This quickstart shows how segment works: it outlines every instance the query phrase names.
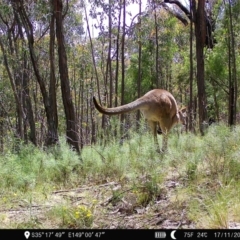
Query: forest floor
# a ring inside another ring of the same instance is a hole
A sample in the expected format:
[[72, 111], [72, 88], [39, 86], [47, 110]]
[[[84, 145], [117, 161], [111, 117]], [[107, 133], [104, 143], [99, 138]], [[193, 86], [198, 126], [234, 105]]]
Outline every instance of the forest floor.
[[[97, 229], [195, 229], [208, 227], [200, 224], [190, 219], [188, 213], [189, 207], [188, 205], [192, 197], [183, 191], [186, 187], [184, 181], [177, 174], [170, 173], [162, 184], [157, 194], [148, 203], [147, 198], [145, 204], [139, 204], [139, 193], [133, 189], [131, 185], [123, 184], [124, 181], [119, 182], [113, 181], [91, 185], [83, 185], [78, 188], [65, 189], [63, 188], [44, 192], [44, 197], [39, 195], [39, 192], [31, 192], [31, 198], [21, 197], [14, 193], [11, 201], [10, 199], [0, 206], [0, 214], [1, 228], [8, 229], [16, 228], [21, 229], [82, 229], [86, 228]], [[76, 212], [79, 207], [90, 210], [90, 224], [87, 223], [88, 218], [84, 217], [84, 222], [79, 223]], [[240, 222], [230, 221], [227, 224], [229, 229], [240, 229]], [[148, 176], [141, 176], [142, 179], [146, 180]], [[60, 213], [56, 214], [59, 209]]]
[[82, 154], [83, 161], [79, 162], [79, 156], [72, 152], [66, 144], [48, 151], [43, 151], [33, 146], [23, 146], [20, 152], [11, 154], [8, 153], [0, 157], [0, 229], [7, 229], [240, 229], [240, 157], [240, 127], [236, 127], [233, 131], [222, 125], [210, 128], [205, 137], [190, 134], [174, 135], [170, 138], [170, 150], [167, 154], [159, 155], [152, 147], [151, 135], [136, 135], [120, 147], [118, 143], [105, 146], [90, 146], [83, 149]]
[[[50, 217], [50, 211], [58, 206], [72, 206], [73, 210], [78, 206], [85, 206], [92, 209], [93, 220], [91, 228], [102, 229], [172, 229], [185, 228], [183, 229], [195, 228], [195, 224], [190, 221], [187, 216], [187, 210], [186, 203], [174, 199], [174, 192], [180, 183], [173, 179], [168, 179], [162, 188], [159, 196], [155, 196], [155, 200], [144, 206], [139, 206], [136, 194], [131, 190], [117, 182], [110, 182], [98, 185], [87, 186], [81, 186], [80, 188], [55, 190], [47, 196], [45, 201], [40, 201], [32, 199], [32, 202], [16, 199], [11, 203], [11, 208], [9, 208], [9, 201], [5, 206], [1, 204], [0, 211], [0, 215], [2, 219], [3, 226], [7, 227], [12, 226], [19, 228], [37, 227], [44, 228], [58, 228], [62, 226], [62, 218], [58, 219]], [[120, 195], [112, 195], [114, 190]], [[69, 222], [68, 227], [71, 227], [71, 222]], [[74, 223], [72, 228], [75, 228]]]

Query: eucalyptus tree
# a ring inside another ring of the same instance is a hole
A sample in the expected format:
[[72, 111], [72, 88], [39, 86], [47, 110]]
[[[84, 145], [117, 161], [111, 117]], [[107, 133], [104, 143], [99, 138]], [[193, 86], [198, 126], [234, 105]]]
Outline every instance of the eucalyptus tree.
[[238, 51], [236, 49], [240, 40], [238, 33], [240, 29], [239, 20], [239, 15], [240, 5], [239, 1], [220, 1], [217, 9], [216, 10], [216, 15], [218, 15], [218, 20], [216, 24], [215, 36], [217, 44], [212, 51], [207, 52], [207, 56], [206, 75], [209, 81], [210, 103], [209, 101], [210, 116], [218, 120], [222, 120], [227, 122], [231, 126], [237, 123], [238, 98], [238, 85], [240, 69], [238, 63], [240, 59]]
[[[58, 139], [56, 112], [55, 105], [56, 107], [56, 99], [54, 99], [54, 94], [49, 94], [47, 87], [48, 85], [45, 79], [41, 69], [41, 60], [39, 60], [39, 57], [42, 53], [39, 52], [38, 46], [40, 45], [35, 44], [42, 38], [43, 38], [49, 28], [49, 21], [46, 21], [45, 18], [49, 12], [48, 3], [43, 1], [41, 5], [37, 5], [33, 2], [29, 2], [29, 5], [27, 5], [22, 1], [18, 1], [12, 0], [10, 2], [12, 7], [13, 15], [15, 19], [19, 31], [17, 35], [21, 36], [22, 41], [27, 41], [25, 47], [28, 48], [32, 67], [36, 78], [38, 83], [39, 84], [44, 105], [47, 119], [47, 129], [46, 144], [49, 145], [56, 143]], [[55, 93], [55, 88], [51, 89], [51, 83], [50, 88], [51, 93]], [[23, 78], [25, 81], [27, 78], [27, 74]], [[44, 10], [46, 12], [40, 12]], [[26, 40], [24, 39], [26, 35]]]
[[203, 135], [206, 124], [207, 118], [207, 102], [205, 85], [204, 70], [205, 65], [204, 64], [204, 50], [206, 35], [206, 28], [205, 7], [205, 0], [199, 1], [198, 2], [197, 7], [196, 5], [196, 1], [192, 0], [193, 16], [195, 24], [195, 28], [196, 46], [197, 69], [197, 75], [198, 97], [198, 106], [199, 122], [199, 126], [201, 134]]
[[69, 79], [68, 68], [67, 56], [65, 46], [65, 41], [63, 25], [64, 15], [63, 6], [63, 2], [60, 0], [52, 0], [53, 12], [55, 18], [56, 24], [56, 33], [58, 48], [58, 58], [59, 62], [58, 64], [60, 76], [61, 84], [62, 99], [65, 113], [66, 131], [66, 135], [67, 141], [76, 151], [80, 152], [79, 145], [79, 139], [75, 111], [72, 98]]
[[[237, 104], [238, 88], [237, 73], [236, 66], [235, 41], [234, 25], [239, 22], [239, 6], [240, 8], [239, 2], [228, 0], [227, 7], [226, 5], [225, 1], [224, 1], [226, 8], [226, 22], [228, 44], [228, 61], [229, 83], [229, 105], [228, 124], [231, 126], [236, 124]], [[237, 7], [235, 6], [233, 5], [237, 5]]]
[[[16, 107], [16, 128], [11, 128], [14, 132], [14, 136], [27, 142], [29, 138], [33, 142], [31, 143], [37, 144], [35, 123], [32, 105], [32, 101], [29, 93], [30, 85], [29, 63], [26, 51], [26, 43], [24, 37], [24, 33], [19, 22], [18, 16], [15, 11], [11, 6], [10, 1], [2, 1], [2, 4], [0, 10], [1, 33], [0, 38], [0, 45], [5, 67], [8, 77], [10, 81]], [[28, 124], [30, 127], [30, 132], [28, 135]], [[6, 109], [6, 105], [3, 101], [2, 103]], [[9, 114], [9, 111], [4, 113]]]

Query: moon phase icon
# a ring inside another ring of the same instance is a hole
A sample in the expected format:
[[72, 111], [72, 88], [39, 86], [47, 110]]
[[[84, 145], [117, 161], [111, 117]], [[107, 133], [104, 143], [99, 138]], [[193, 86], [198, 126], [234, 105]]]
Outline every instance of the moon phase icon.
[[172, 239], [176, 239], [174, 233], [175, 235], [176, 230], [173, 230], [170, 235]]

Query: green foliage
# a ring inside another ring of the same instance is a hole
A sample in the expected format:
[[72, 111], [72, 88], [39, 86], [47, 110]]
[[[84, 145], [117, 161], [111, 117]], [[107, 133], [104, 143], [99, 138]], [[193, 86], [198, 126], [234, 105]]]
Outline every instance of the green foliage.
[[70, 150], [68, 145], [62, 141], [61, 146], [56, 146], [51, 149], [47, 152], [37, 148], [31, 144], [27, 145], [21, 145], [18, 153], [10, 153], [6, 154], [0, 158], [0, 162], [1, 168], [0, 173], [2, 177], [0, 180], [0, 187], [5, 188], [19, 189], [23, 191], [27, 191], [34, 188], [43, 182], [54, 182], [59, 185], [65, 184], [74, 180], [73, 177], [74, 176], [73, 172], [76, 167], [79, 166], [80, 162], [79, 156]]
[[22, 223], [16, 224], [17, 225], [13, 227], [16, 229], [39, 229], [41, 228], [41, 224], [39, 220], [40, 219], [34, 218], [30, 218], [29, 220], [21, 222]]
[[80, 205], [76, 206], [65, 205], [63, 206], [58, 206], [49, 211], [48, 214], [52, 220], [52, 222], [55, 218], [60, 220], [59, 226], [62, 228], [73, 228], [77, 229], [86, 228], [90, 228], [92, 224], [93, 220], [93, 214], [91, 209], [85, 206]]
[[140, 206], [144, 206], [145, 207], [150, 203], [154, 202], [157, 197], [160, 196], [161, 190], [160, 185], [162, 182], [162, 177], [158, 175], [160, 174], [156, 174], [151, 176], [150, 175], [145, 178], [147, 179], [142, 179], [142, 183], [137, 188], [137, 192], [136, 190], [137, 196], [137, 202]]
[[[141, 32], [139, 32], [139, 28], [136, 28], [134, 34], [136, 40], [132, 42], [134, 50], [131, 55], [130, 62], [126, 75], [126, 94], [125, 94], [127, 101], [131, 101], [137, 97], [137, 86], [139, 79], [139, 74], [141, 74], [141, 90], [143, 94], [152, 89], [157, 87], [161, 88], [165, 88], [170, 90], [174, 88], [176, 84], [185, 85], [188, 77], [189, 68], [185, 67], [184, 81], [177, 81], [179, 75], [179, 71], [175, 69], [186, 63], [180, 60], [181, 56], [187, 53], [183, 51], [188, 50], [187, 46], [179, 45], [183, 40], [183, 33], [187, 30], [183, 28], [174, 17], [163, 12], [161, 12], [162, 16], [157, 18], [158, 33], [158, 53], [156, 46], [156, 30], [153, 18], [143, 18], [141, 22]], [[141, 67], [139, 65], [139, 47], [141, 43]], [[158, 60], [158, 69], [156, 69], [157, 62]], [[141, 71], [139, 73], [139, 66]], [[156, 78], [158, 73], [158, 79]]]
[[[230, 37], [230, 31], [229, 27], [230, 22], [229, 9], [229, 4], [227, 3], [223, 9], [217, 7], [223, 11], [219, 13], [220, 17], [216, 24], [216, 29], [214, 32], [214, 37], [216, 42], [213, 49], [206, 51], [205, 66], [206, 89], [208, 101], [209, 111], [209, 116], [217, 118], [221, 118], [226, 120], [226, 116], [228, 113], [228, 100], [223, 102], [223, 99], [228, 99], [229, 95], [229, 82], [232, 77], [229, 72], [231, 70], [233, 76], [233, 62], [232, 50], [229, 50], [229, 47], [231, 47], [232, 41]], [[231, 4], [232, 19], [234, 36], [234, 41], [236, 45], [240, 40], [238, 32], [240, 27], [238, 17], [239, 19], [239, 3], [235, 2], [235, 4]], [[240, 71], [239, 64], [237, 64], [240, 61], [238, 52], [234, 50], [235, 54], [236, 61], [236, 73], [238, 77]], [[237, 108], [239, 108], [239, 100], [237, 103]], [[228, 68], [231, 64], [231, 69]], [[221, 114], [220, 111], [221, 108]]]

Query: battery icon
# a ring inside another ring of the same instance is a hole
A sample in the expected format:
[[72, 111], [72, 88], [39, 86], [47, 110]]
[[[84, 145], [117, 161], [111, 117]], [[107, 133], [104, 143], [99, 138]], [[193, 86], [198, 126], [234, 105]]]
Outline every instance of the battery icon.
[[166, 238], [166, 232], [162, 231], [157, 231], [159, 232], [155, 232], [155, 238]]

